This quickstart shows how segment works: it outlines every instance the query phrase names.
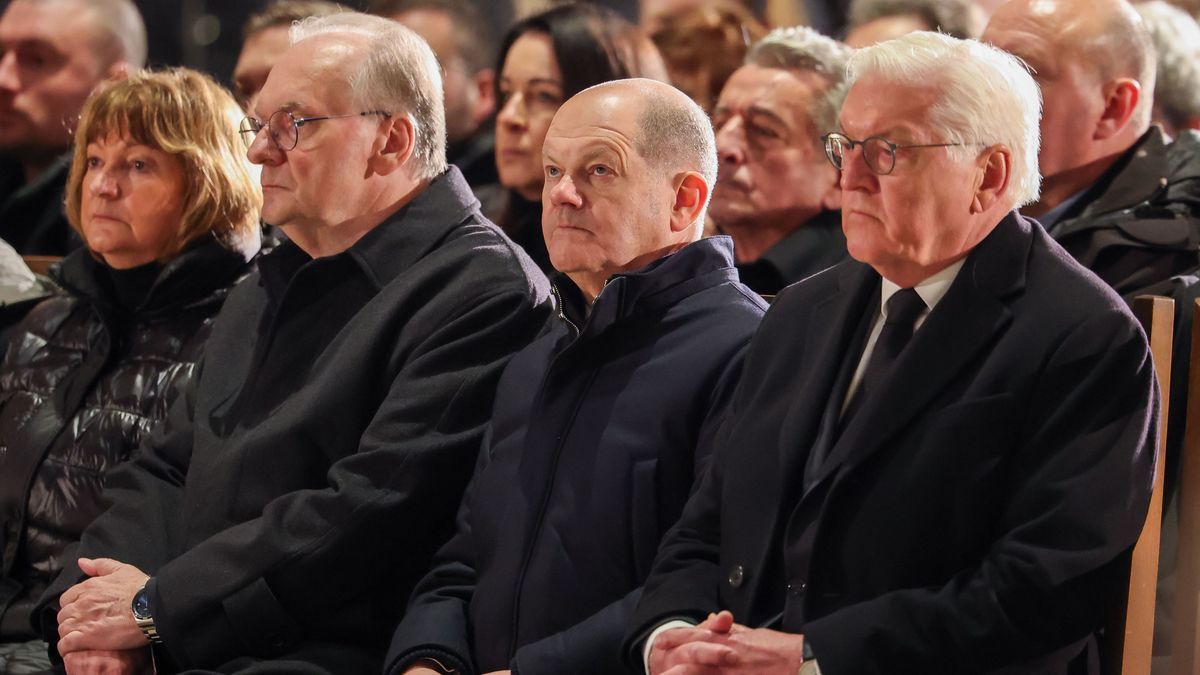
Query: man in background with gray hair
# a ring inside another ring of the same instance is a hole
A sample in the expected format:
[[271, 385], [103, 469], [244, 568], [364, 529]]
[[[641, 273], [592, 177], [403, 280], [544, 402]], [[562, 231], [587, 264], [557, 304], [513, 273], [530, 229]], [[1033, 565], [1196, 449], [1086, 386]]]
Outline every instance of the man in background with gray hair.
[[1135, 7], [1151, 35], [1155, 47], [1157, 67], [1155, 80], [1153, 122], [1161, 126], [1167, 135], [1175, 137], [1189, 129], [1200, 129], [1200, 25], [1192, 15], [1182, 9], [1163, 0], [1153, 0], [1138, 3]]
[[66, 220], [63, 203], [73, 124], [88, 96], [103, 80], [142, 68], [146, 58], [146, 33], [140, 14], [131, 0], [12, 0], [0, 18], [0, 236], [22, 254], [62, 256], [82, 244]]
[[645, 79], [619, 81], [587, 89], [560, 106], [546, 135], [543, 231], [552, 263], [563, 273], [555, 283], [561, 314], [541, 338], [516, 356], [501, 379], [487, 443], [460, 514], [458, 531], [419, 586], [392, 643], [386, 672], [394, 675], [511, 670], [526, 675], [618, 675], [625, 671], [619, 650], [624, 631], [662, 535], [676, 519], [705, 461], [740, 374], [746, 347], [766, 305], [737, 280], [728, 237], [700, 238], [716, 161], [712, 129], [699, 106], [671, 86]]
[[437, 549], [453, 531], [453, 517], [475, 461], [500, 373], [513, 352], [532, 341], [550, 315], [549, 286], [530, 260], [478, 212], [478, 203], [457, 170], [446, 166], [439, 70], [430, 48], [410, 30], [385, 19], [349, 12], [303, 21], [292, 29], [293, 44], [274, 67], [243, 126], [251, 160], [262, 166], [263, 221], [281, 227], [290, 239], [258, 262], [258, 270], [232, 291], [214, 325], [196, 383], [131, 462], [108, 476], [105, 498], [112, 506], [82, 534], [77, 568], [67, 567], [43, 598], [42, 626], [71, 672], [108, 672], [156, 660], [159, 671], [201, 669], [221, 672], [375, 674], [405, 598]]
[[833, 126], [844, 91], [841, 86], [850, 49], [808, 28], [775, 29], [752, 47], [743, 66], [734, 72], [724, 86], [712, 114], [721, 166], [710, 214], [719, 231], [732, 237], [741, 280], [758, 293], [773, 295], [786, 286], [845, 259], [846, 254], [839, 213], [840, 196], [836, 170], [826, 162], [819, 136]]
[[850, 85], [836, 131], [825, 136], [829, 160], [842, 171], [843, 221], [851, 260], [790, 287], [778, 296], [751, 344], [745, 371], [703, 481], [661, 548], [631, 625], [628, 656], [658, 674], [720, 673], [866, 675], [885, 673], [1006, 673], [1066, 675], [1073, 661], [1087, 656], [1088, 642], [1121, 588], [1122, 567], [1144, 523], [1152, 483], [1157, 388], [1144, 333], [1116, 294], [1058, 248], [1039, 225], [1014, 211], [1037, 196], [1038, 95], [1035, 83], [1016, 58], [977, 42], [920, 31], [854, 53], [847, 76]]
[[1044, 185], [1037, 201], [1023, 208], [1022, 214], [1036, 218], [1067, 251], [1128, 299], [1146, 292], [1164, 292], [1161, 284], [1176, 275], [1194, 272], [1200, 264], [1200, 137], [1184, 133], [1173, 143], [1151, 122], [1155, 92], [1155, 51], [1149, 34], [1134, 8], [1124, 0], [1012, 0], [995, 12], [981, 39], [1022, 58], [1035, 73], [1043, 98], [1040, 162]]

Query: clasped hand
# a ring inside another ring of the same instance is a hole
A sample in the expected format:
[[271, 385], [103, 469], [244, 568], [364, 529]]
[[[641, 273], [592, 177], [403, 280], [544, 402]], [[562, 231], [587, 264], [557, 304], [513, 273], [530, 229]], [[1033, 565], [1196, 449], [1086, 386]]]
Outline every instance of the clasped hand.
[[711, 615], [702, 623], [692, 628], [681, 628], [666, 631], [657, 636], [651, 651], [649, 661], [651, 675], [797, 675], [803, 660], [803, 636], [762, 628], [754, 629], [735, 623], [732, 613], [724, 611]]
[[[63, 657], [69, 673], [137, 672], [137, 664], [146, 662], [148, 640], [134, 620], [131, 609], [133, 596], [146, 584], [149, 576], [136, 567], [109, 559], [92, 559], [80, 558], [78, 562], [80, 569], [90, 578], [68, 589], [60, 598], [61, 609], [57, 615], [59, 631], [58, 651]], [[118, 667], [123, 662], [127, 667]]]

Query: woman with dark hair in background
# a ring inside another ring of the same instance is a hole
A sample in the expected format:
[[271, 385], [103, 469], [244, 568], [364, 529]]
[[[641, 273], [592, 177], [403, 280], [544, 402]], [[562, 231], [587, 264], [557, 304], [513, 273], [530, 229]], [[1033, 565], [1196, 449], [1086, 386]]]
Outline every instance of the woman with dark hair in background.
[[635, 27], [609, 9], [590, 4], [576, 3], [559, 6], [520, 21], [509, 30], [502, 42], [497, 68], [496, 160], [500, 183], [506, 192], [496, 213], [487, 214], [518, 243], [547, 274], [553, 274], [541, 229], [541, 197], [543, 182], [542, 143], [555, 112], [566, 99], [591, 86], [616, 79], [643, 77], [666, 80], [665, 67], [653, 44]]
[[50, 274], [65, 292], [38, 305], [12, 330], [0, 373], [0, 674], [38, 672], [49, 666], [46, 644], [36, 639], [30, 621], [31, 610], [84, 529], [104, 509], [100, 497], [106, 473], [127, 459], [191, 381], [213, 321], [231, 287], [246, 271], [259, 246], [260, 188], [236, 129], [242, 113], [231, 95], [206, 75], [185, 69], [137, 74], [92, 96], [82, 110], [66, 189], [67, 217], [87, 245], [67, 256]]

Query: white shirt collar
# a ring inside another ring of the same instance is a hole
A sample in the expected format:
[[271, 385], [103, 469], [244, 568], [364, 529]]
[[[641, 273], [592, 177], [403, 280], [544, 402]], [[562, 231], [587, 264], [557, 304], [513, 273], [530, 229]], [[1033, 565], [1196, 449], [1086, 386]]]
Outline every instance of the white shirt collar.
[[[913, 288], [923, 300], [930, 312], [946, 293], [966, 261], [965, 257], [922, 281]], [[898, 285], [882, 277], [881, 304], [881, 314], [886, 320], [887, 314], [887, 302], [894, 293], [902, 289]]]

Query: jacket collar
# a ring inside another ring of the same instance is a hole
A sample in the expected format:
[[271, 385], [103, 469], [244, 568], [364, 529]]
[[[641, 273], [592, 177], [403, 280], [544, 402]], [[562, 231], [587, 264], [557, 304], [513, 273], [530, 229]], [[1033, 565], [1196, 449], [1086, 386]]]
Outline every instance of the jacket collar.
[[[205, 237], [163, 266], [142, 303], [133, 313], [148, 318], [161, 318], [181, 309], [212, 301], [222, 296], [225, 289], [246, 271], [247, 263], [255, 251], [235, 251], [227, 248], [214, 238]], [[108, 280], [106, 267], [85, 247], [76, 250], [64, 258], [49, 274], [55, 282], [73, 295], [86, 299], [109, 313], [120, 309]]]
[[303, 267], [351, 264], [358, 268], [377, 290], [382, 290], [398, 275], [409, 268], [439, 244], [449, 233], [473, 215], [485, 223], [479, 212], [479, 203], [456, 166], [450, 166], [446, 172], [436, 178], [407, 204], [364, 235], [346, 251], [315, 260], [293, 243], [287, 240], [258, 262], [262, 283], [273, 303], [279, 302], [295, 274]]
[[614, 324], [636, 315], [669, 306], [688, 296], [722, 283], [736, 282], [738, 278], [733, 259], [733, 243], [730, 237], [722, 235], [699, 240], [638, 270], [618, 274], [611, 277], [593, 303], [587, 316], [583, 316], [586, 306], [578, 289], [564, 274], [556, 277], [555, 285], [562, 301], [560, 312], [563, 318], [580, 327], [583, 334], [596, 335]]
[[841, 211], [823, 211], [794, 230], [762, 254], [760, 259], [768, 262], [787, 280], [802, 279], [845, 257], [845, 237], [841, 227]]
[[1086, 229], [1100, 215], [1133, 207], [1152, 198], [1157, 193], [1165, 189], [1169, 181], [1168, 143], [1161, 130], [1153, 125], [1134, 145], [1127, 150], [1101, 179], [1089, 189], [1083, 198], [1085, 206], [1074, 215], [1063, 219], [1055, 229], [1056, 237], [1080, 229]]
[[409, 268], [433, 249], [454, 229], [473, 215], [483, 223], [479, 203], [457, 167], [451, 165], [446, 172], [436, 178], [410, 202], [364, 236], [345, 252], [380, 289], [386, 286], [398, 275]]

